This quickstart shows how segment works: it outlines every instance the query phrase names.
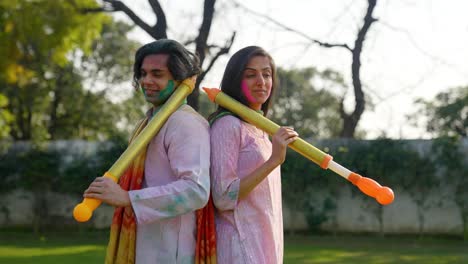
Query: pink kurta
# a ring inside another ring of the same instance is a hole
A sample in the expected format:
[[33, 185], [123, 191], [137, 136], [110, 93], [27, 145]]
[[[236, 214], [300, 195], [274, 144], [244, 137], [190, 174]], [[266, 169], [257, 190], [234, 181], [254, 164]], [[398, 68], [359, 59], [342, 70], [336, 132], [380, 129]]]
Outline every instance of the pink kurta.
[[143, 189], [129, 192], [131, 201], [137, 220], [136, 263], [146, 264], [155, 263], [194, 263], [196, 236], [196, 224], [194, 211], [204, 206], [208, 202], [210, 184], [209, 173], [210, 160], [209, 130], [207, 121], [187, 105], [183, 105], [176, 112], [171, 115], [156, 137], [149, 143], [145, 163], [145, 171]]
[[240, 120], [233, 116], [228, 115], [216, 120], [210, 130], [211, 142], [211, 158], [212, 195], [216, 207], [217, 249], [218, 263], [246, 263], [250, 264], [261, 263], [269, 264], [282, 263], [283, 259], [283, 230], [280, 169], [279, 166], [269, 175], [245, 198], [238, 200], [240, 179], [249, 174], [264, 163], [271, 156], [272, 146], [267, 134], [253, 126]]

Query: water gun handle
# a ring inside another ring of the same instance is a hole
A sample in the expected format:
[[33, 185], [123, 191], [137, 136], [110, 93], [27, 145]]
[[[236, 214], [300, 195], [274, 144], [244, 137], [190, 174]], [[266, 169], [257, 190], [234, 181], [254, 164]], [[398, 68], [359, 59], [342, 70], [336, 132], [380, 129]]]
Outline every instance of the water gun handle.
[[[92, 198], [84, 198], [83, 201], [76, 206], [75, 207], [73, 211], [73, 216], [77, 222], [84, 222], [88, 221], [91, 217], [93, 213], [94, 210], [102, 203], [101, 200], [96, 199]], [[117, 178], [113, 176], [108, 172], [106, 172], [103, 177], [111, 178], [115, 183], [119, 180]]]

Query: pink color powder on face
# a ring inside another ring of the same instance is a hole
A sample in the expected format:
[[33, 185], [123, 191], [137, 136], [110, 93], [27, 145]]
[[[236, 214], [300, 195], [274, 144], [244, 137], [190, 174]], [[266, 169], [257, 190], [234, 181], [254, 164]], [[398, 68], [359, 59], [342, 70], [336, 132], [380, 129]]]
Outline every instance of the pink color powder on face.
[[253, 103], [257, 102], [256, 101], [250, 92], [248, 88], [248, 87], [247, 83], [243, 80], [241, 83], [241, 89], [245, 96], [248, 101], [248, 102]]

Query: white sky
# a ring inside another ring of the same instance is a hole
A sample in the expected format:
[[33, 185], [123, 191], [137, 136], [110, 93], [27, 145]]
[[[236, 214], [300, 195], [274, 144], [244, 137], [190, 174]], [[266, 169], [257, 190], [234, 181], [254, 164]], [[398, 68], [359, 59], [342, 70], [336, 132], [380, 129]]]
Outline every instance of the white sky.
[[[431, 99], [438, 93], [452, 87], [468, 85], [468, 20], [466, 16], [468, 0], [379, 0], [373, 16], [380, 20], [373, 24], [367, 36], [362, 55], [361, 79], [365, 87], [365, 91], [375, 105], [372, 109], [368, 106], [358, 126], [368, 132], [368, 138], [374, 138], [384, 133], [391, 138], [427, 138], [423, 128], [415, 128], [408, 123], [406, 116], [416, 111], [413, 105], [414, 99], [420, 97]], [[294, 33], [287, 32], [271, 23], [237, 8], [228, 0], [217, 0], [217, 11], [208, 42], [223, 45], [235, 29], [238, 32], [230, 55], [246, 45], [257, 45], [263, 47], [272, 54], [278, 66], [286, 68], [298, 68], [312, 66], [322, 69], [329, 67], [342, 73], [351, 89], [351, 55], [348, 51], [338, 48], [328, 49], [309, 44], [308, 40]], [[265, 14], [285, 25], [321, 41], [335, 43], [345, 43], [352, 47], [358, 29], [362, 24], [367, 5], [366, 0], [254, 0], [240, 1], [243, 5], [256, 12]], [[178, 0], [160, 0], [166, 13], [169, 28], [168, 37], [178, 40], [184, 40], [195, 35], [200, 25], [203, 6], [203, 0], [182, 1]], [[156, 20], [146, 0], [125, 0], [127, 4], [148, 23], [153, 24]], [[223, 71], [229, 56], [225, 56], [219, 60], [202, 85], [216, 88], [221, 80]], [[151, 37], [137, 28], [131, 36], [144, 43], [152, 41]], [[348, 103], [352, 104], [354, 98], [350, 97]], [[125, 18], [125, 15], [119, 14], [118, 18]]]

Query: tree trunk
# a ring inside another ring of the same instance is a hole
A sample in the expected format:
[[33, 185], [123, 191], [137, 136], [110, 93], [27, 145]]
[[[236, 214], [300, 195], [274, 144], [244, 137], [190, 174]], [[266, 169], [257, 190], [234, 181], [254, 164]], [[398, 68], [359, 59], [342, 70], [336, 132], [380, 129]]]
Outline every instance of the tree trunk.
[[368, 0], [369, 5], [364, 19], [364, 23], [362, 27], [359, 31], [352, 50], [352, 76], [355, 101], [355, 106], [353, 111], [351, 114], [347, 114], [344, 110], [344, 98], [342, 101], [340, 107], [340, 114], [343, 120], [343, 128], [340, 134], [341, 137], [346, 138], [353, 138], [358, 123], [365, 109], [365, 98], [360, 77], [361, 59], [361, 55], [366, 35], [372, 23], [376, 21], [372, 16], [377, 0]]
[[53, 89], [54, 97], [51, 105], [50, 114], [50, 121], [49, 125], [48, 130], [50, 137], [51, 140], [54, 140], [56, 138], [55, 131], [56, 133], [57, 121], [58, 121], [57, 112], [58, 107], [61, 100], [61, 91], [60, 91], [62, 86], [61, 82], [61, 78], [60, 76], [56, 79], [54, 91]]
[[34, 196], [33, 207], [33, 229], [35, 234], [39, 234], [44, 231], [45, 224], [48, 222], [48, 211], [47, 194], [46, 196], [47, 191], [45, 190], [35, 190], [37, 191], [33, 191]]

